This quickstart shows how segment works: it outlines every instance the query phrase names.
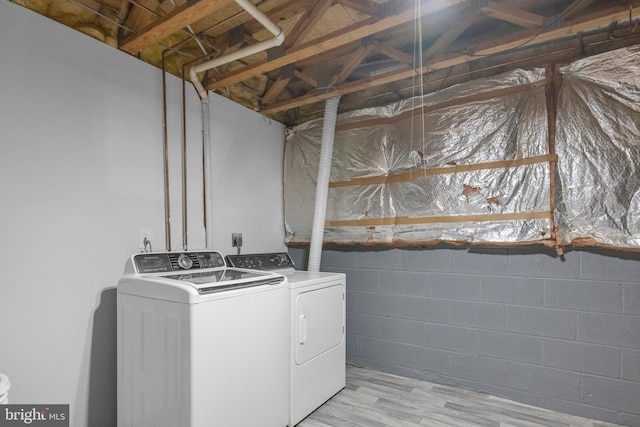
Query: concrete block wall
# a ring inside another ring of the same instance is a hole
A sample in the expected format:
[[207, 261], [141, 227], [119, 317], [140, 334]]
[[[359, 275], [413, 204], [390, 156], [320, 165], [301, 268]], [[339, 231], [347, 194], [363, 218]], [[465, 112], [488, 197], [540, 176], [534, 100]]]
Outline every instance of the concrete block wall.
[[[571, 251], [559, 259], [554, 251], [543, 249], [450, 248], [370, 250], [342, 248], [322, 251], [322, 270], [347, 273], [347, 358], [351, 363], [401, 375], [478, 390], [545, 408], [629, 426], [640, 426], [640, 255], [609, 251]], [[289, 248], [298, 268], [305, 268], [307, 250]]]

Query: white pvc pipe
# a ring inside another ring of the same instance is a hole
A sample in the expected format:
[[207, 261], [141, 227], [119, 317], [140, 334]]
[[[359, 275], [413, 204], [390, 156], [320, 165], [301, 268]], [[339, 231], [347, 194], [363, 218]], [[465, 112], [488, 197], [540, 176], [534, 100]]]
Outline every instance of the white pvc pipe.
[[222, 56], [192, 67], [189, 72], [190, 78], [202, 101], [203, 146], [204, 164], [204, 188], [206, 219], [205, 246], [210, 249], [213, 244], [213, 234], [211, 180], [211, 161], [212, 151], [210, 137], [210, 121], [208, 92], [197, 77], [198, 73], [214, 68], [282, 44], [285, 39], [284, 32], [253, 4], [248, 0], [234, 0], [237, 4], [264, 26], [275, 37], [238, 50], [227, 55]]
[[269, 49], [269, 48], [281, 45], [285, 39], [284, 32], [276, 25], [262, 12], [248, 0], [236, 0], [234, 1], [245, 10], [266, 28], [270, 32], [275, 36], [272, 38], [243, 48], [229, 54], [211, 60], [195, 66], [190, 69], [190, 78], [199, 95], [203, 100], [208, 99], [208, 93], [196, 75], [199, 73]]
[[326, 100], [325, 108], [321, 147], [317, 181], [313, 224], [308, 265], [308, 271], [316, 272], [320, 271], [321, 255], [324, 232], [324, 226], [328, 194], [328, 187], [330, 175], [338, 106], [340, 96]]

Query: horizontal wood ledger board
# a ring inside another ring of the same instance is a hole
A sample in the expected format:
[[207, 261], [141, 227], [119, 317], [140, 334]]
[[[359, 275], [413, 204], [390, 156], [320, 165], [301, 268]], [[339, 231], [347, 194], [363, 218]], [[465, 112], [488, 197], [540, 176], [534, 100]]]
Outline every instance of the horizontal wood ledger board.
[[351, 220], [330, 220], [325, 222], [325, 227], [364, 226], [382, 226], [405, 225], [419, 224], [440, 223], [481, 222], [496, 221], [506, 221], [525, 220], [548, 219], [552, 218], [552, 213], [548, 211], [541, 211], [537, 212], [523, 212], [499, 214], [466, 215], [450, 216], [414, 217], [403, 216], [379, 218], [370, 218]]
[[557, 162], [559, 157], [555, 154], [548, 154], [546, 155], [537, 156], [526, 158], [482, 163], [466, 165], [456, 165], [438, 168], [413, 170], [405, 173], [394, 174], [350, 179], [345, 181], [336, 181], [328, 183], [330, 188], [367, 185], [379, 185], [392, 183], [413, 181], [423, 177], [472, 171], [505, 168], [510, 168], [546, 162]]

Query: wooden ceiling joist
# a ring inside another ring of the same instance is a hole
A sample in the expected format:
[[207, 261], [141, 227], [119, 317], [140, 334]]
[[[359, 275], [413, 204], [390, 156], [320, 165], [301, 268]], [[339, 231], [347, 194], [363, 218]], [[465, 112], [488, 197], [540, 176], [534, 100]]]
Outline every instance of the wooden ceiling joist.
[[286, 35], [285, 42], [285, 48], [290, 48], [298, 44], [314, 27], [320, 19], [326, 12], [332, 4], [333, 0], [318, 0], [313, 6], [313, 7], [306, 11], [298, 21], [293, 29]]
[[377, 15], [377, 10], [374, 3], [370, 1], [366, 0], [337, 0], [336, 3], [340, 4], [346, 7], [365, 14], [371, 16]]
[[157, 19], [155, 14], [150, 11], [158, 10], [159, 5], [159, 0], [138, 0], [134, 3], [132, 3], [131, 9], [126, 18], [125, 23], [126, 27], [136, 31], [148, 25], [156, 19]]
[[564, 19], [568, 19], [576, 15], [589, 6], [594, 0], [574, 0], [562, 13]]
[[429, 60], [435, 57], [448, 47], [477, 19], [480, 14], [480, 10], [476, 10], [467, 14], [457, 25], [451, 27], [440, 36], [426, 51], [423, 56], [425, 60]]
[[[268, 72], [288, 64], [294, 63], [348, 44], [369, 36], [414, 20], [417, 12], [411, 7], [405, 7], [386, 17], [378, 20], [371, 18], [325, 36], [318, 38], [287, 51], [284, 56], [270, 61], [262, 61], [233, 72], [220, 76], [218, 80], [212, 82], [207, 86], [207, 90], [216, 90], [232, 84], [238, 83], [249, 78], [254, 75]], [[421, 16], [432, 14], [452, 6], [464, 3], [465, 0], [432, 0], [423, 4], [420, 9]]]
[[530, 29], [541, 28], [544, 22], [544, 17], [521, 9], [498, 3], [491, 1], [489, 1], [487, 5], [481, 9], [483, 13], [494, 18]]
[[334, 78], [332, 84], [340, 84], [346, 80], [352, 73], [362, 62], [366, 58], [367, 54], [371, 51], [370, 45], [367, 46], [361, 45], [354, 53], [344, 65], [340, 71]]
[[233, 2], [233, 0], [200, 0], [192, 4], [186, 3], [177, 7], [171, 12], [159, 18], [159, 19], [138, 32], [126, 38], [120, 47], [120, 49], [131, 54], [136, 54], [145, 48], [150, 46], [170, 35], [182, 29], [196, 21], [202, 17], [210, 14], [220, 9]]
[[[629, 19], [629, 9], [622, 6], [618, 6], [599, 13], [590, 15], [577, 22], [566, 22], [563, 27], [544, 32], [525, 31], [517, 37], [513, 37], [492, 43], [491, 47], [481, 48], [470, 54], [457, 55], [431, 62], [422, 68], [421, 73], [438, 70], [474, 61], [492, 55], [502, 53], [527, 46], [564, 38], [584, 31], [591, 30]], [[385, 73], [376, 77], [345, 83], [336, 87], [335, 91], [328, 93], [312, 93], [281, 103], [275, 104], [264, 109], [263, 114], [272, 114], [320, 102], [338, 95], [344, 95], [357, 92], [410, 78], [415, 74], [415, 70], [398, 70]], [[640, 17], [640, 9], [634, 8], [630, 19], [636, 19]]]
[[293, 75], [287, 75], [286, 73], [282, 73], [276, 80], [269, 88], [265, 94], [262, 98], [263, 105], [267, 105], [273, 102], [277, 97], [287, 86]]
[[301, 71], [296, 69], [295, 71], [294, 69], [294, 76], [303, 81], [310, 86], [314, 88], [318, 88], [318, 84], [317, 80], [308, 75]]
[[401, 63], [405, 64], [409, 66], [413, 66], [413, 56], [410, 55], [396, 49], [386, 44], [378, 42], [374, 42], [371, 46], [372, 50], [374, 50], [384, 55]]

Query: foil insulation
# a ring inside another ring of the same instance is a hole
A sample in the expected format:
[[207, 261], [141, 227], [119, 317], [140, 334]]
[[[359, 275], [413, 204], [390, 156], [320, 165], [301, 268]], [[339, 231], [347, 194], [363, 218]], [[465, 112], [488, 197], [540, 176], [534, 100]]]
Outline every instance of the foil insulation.
[[[378, 108], [339, 114], [335, 139], [324, 242], [345, 243], [427, 244], [438, 241], [506, 244], [550, 240], [553, 225], [558, 228], [561, 245], [583, 242], [627, 248], [640, 248], [640, 45], [580, 60], [560, 69], [562, 80], [557, 100], [555, 150], [558, 156], [555, 171], [555, 205], [552, 211], [549, 144], [545, 70], [516, 71], [451, 87], [439, 92]], [[285, 150], [285, 225], [288, 243], [307, 243], [310, 239], [322, 124], [320, 118], [288, 129]], [[517, 165], [504, 165], [504, 160], [514, 160]]]
[[[442, 91], [376, 109], [366, 109], [339, 115], [336, 132], [330, 181], [338, 186], [330, 187], [324, 239], [328, 242], [359, 243], [427, 242], [437, 240], [472, 242], [511, 242], [534, 241], [550, 237], [550, 170], [548, 161], [510, 167], [494, 167], [489, 163], [532, 158], [548, 155], [547, 116], [543, 69], [530, 71], [519, 70], [499, 76], [452, 87]], [[310, 238], [322, 126], [321, 118], [288, 129], [285, 156], [285, 218], [288, 243], [308, 242]], [[527, 85], [527, 89], [478, 99], [468, 97]], [[409, 173], [413, 177], [394, 182], [394, 177]], [[355, 179], [370, 180], [361, 184], [346, 182]], [[525, 217], [530, 214], [539, 214], [534, 219]], [[478, 170], [462, 170], [466, 165]], [[525, 218], [511, 217], [522, 213]]]
[[558, 108], [558, 128], [556, 140], [556, 149], [559, 156], [556, 198], [556, 212], [557, 224], [561, 231], [563, 242], [568, 243], [581, 238], [590, 238], [599, 243], [621, 247], [640, 248], [640, 46], [633, 46], [577, 61], [561, 69], [563, 77]]

